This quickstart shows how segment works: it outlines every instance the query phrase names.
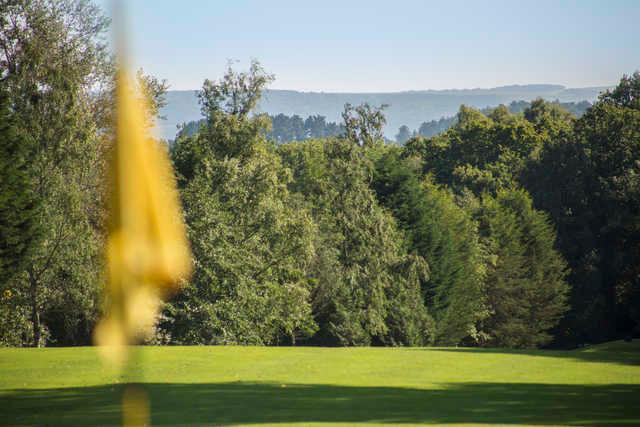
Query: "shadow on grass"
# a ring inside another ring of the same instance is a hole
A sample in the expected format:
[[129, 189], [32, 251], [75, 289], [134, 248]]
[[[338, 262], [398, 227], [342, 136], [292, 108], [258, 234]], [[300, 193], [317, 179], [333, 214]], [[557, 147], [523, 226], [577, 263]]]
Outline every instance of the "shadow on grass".
[[[547, 425], [552, 424], [601, 426], [622, 425], [640, 425], [640, 385], [609, 385], [587, 386], [509, 383], [477, 383], [443, 384], [441, 389], [414, 389], [383, 387], [349, 387], [325, 385], [287, 385], [264, 383], [238, 383], [212, 384], [168, 384], [154, 383], [145, 385], [151, 399], [152, 425], [225, 425], [294, 422], [337, 422], [352, 423], [367, 422], [390, 423], [483, 423]], [[119, 387], [102, 386], [81, 388], [29, 390], [12, 390], [0, 395], [2, 415], [0, 421], [9, 425], [115, 425], [120, 424]]]
[[461, 352], [491, 354], [503, 354], [533, 356], [550, 357], [570, 358], [582, 361], [619, 364], [624, 365], [640, 365], [640, 340], [636, 340], [632, 342], [617, 341], [601, 345], [597, 345], [574, 350], [524, 350], [497, 348], [438, 348], [433, 350], [452, 352]]

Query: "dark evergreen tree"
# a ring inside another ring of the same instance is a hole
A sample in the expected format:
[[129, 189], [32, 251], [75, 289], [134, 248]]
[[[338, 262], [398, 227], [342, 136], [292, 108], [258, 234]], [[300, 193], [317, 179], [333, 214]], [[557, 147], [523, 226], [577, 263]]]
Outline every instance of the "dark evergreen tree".
[[429, 277], [421, 283], [424, 301], [436, 322], [435, 343], [442, 345], [456, 345], [466, 338], [470, 342], [479, 339], [475, 326], [486, 314], [484, 300], [482, 274], [483, 268], [476, 226], [466, 212], [455, 204], [452, 194], [432, 183], [427, 179], [422, 182], [414, 167], [411, 166], [411, 159], [404, 161], [394, 149], [377, 161], [373, 186], [381, 203], [391, 210], [407, 237], [409, 249], [424, 258], [429, 266]]
[[[557, 331], [559, 345], [573, 346], [589, 342], [599, 342], [638, 333], [640, 297], [639, 275], [637, 255], [640, 250], [640, 236], [638, 232], [640, 189], [638, 160], [640, 156], [640, 110], [637, 100], [640, 96], [640, 72], [630, 76], [624, 76], [617, 88], [603, 94], [598, 102], [577, 121], [569, 132], [564, 130], [548, 140], [536, 161], [530, 163], [523, 177], [523, 183], [532, 193], [536, 206], [549, 212], [558, 229], [559, 245], [571, 268], [569, 279], [571, 286], [571, 310]], [[545, 128], [562, 129], [567, 126], [561, 122], [556, 124], [548, 113]]]
[[424, 258], [407, 254], [402, 237], [391, 215], [381, 207], [369, 185], [373, 166], [366, 155], [367, 149], [359, 145], [357, 141], [341, 139], [332, 139], [280, 146], [281, 155], [293, 172], [292, 190], [304, 196], [319, 227], [316, 256], [310, 273], [315, 283], [312, 294], [315, 317], [320, 329], [313, 342], [328, 345], [423, 345], [433, 341], [433, 324], [421, 297], [420, 282], [426, 278], [427, 268]]
[[566, 267], [564, 259], [554, 248], [555, 232], [546, 215], [534, 209], [530, 198], [524, 190], [499, 191], [496, 198], [485, 195], [477, 215], [480, 225], [481, 238], [487, 252], [487, 270], [486, 285], [487, 299], [490, 316], [482, 325], [489, 338], [485, 345], [513, 347], [535, 347], [546, 344], [553, 338], [550, 332], [558, 323], [568, 307], [566, 303], [568, 287], [565, 281]]
[[614, 90], [604, 93], [599, 100], [576, 124], [575, 137], [581, 145], [587, 161], [582, 173], [584, 186], [588, 189], [587, 204], [578, 214], [589, 216], [589, 228], [595, 239], [595, 245], [590, 248], [596, 256], [597, 273], [600, 279], [599, 287], [594, 299], [599, 302], [602, 317], [593, 325], [602, 330], [601, 339], [609, 340], [640, 332], [640, 318], [638, 310], [640, 303], [640, 266], [637, 255], [640, 251], [640, 71], [630, 76], [625, 76]]
[[13, 277], [24, 269], [30, 253], [39, 236], [38, 227], [39, 204], [36, 196], [32, 190], [31, 178], [32, 174], [29, 161], [29, 153], [30, 147], [25, 136], [19, 134], [11, 108], [7, 92], [0, 86], [0, 169], [2, 173], [0, 177], [0, 291], [11, 288], [11, 281]]

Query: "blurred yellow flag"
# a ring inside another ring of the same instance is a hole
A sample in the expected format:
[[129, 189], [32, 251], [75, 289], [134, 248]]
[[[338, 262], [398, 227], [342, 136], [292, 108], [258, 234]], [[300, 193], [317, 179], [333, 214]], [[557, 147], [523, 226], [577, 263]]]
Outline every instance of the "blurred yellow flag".
[[110, 221], [106, 251], [107, 299], [109, 307], [106, 317], [101, 321], [96, 329], [94, 338], [108, 360], [118, 364], [126, 359], [126, 346], [149, 333], [152, 329], [162, 297], [179, 286], [181, 280], [187, 278], [191, 270], [191, 259], [174, 179], [166, 148], [148, 136], [146, 109], [145, 105], [125, 71], [120, 71], [117, 78], [116, 105], [117, 112], [116, 137], [111, 168]]

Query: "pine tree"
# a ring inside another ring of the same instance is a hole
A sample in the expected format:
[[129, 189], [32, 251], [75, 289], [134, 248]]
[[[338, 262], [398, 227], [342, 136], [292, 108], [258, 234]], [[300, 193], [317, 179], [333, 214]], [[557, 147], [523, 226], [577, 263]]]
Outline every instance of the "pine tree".
[[466, 338], [476, 338], [475, 323], [485, 315], [482, 287], [482, 272], [483, 268], [476, 226], [466, 212], [456, 205], [450, 192], [434, 184], [428, 179], [421, 182], [419, 176], [409, 162], [401, 158], [393, 151], [378, 159], [373, 185], [382, 204], [392, 211], [401, 228], [405, 231], [410, 251], [422, 256], [429, 265], [429, 277], [421, 283], [424, 301], [436, 324], [435, 344], [446, 345], [456, 345]]
[[7, 93], [0, 87], [0, 168], [1, 172], [0, 177], [0, 345], [16, 346], [23, 344], [25, 338], [30, 332], [29, 313], [25, 306], [27, 295], [15, 280], [20, 277], [41, 234], [38, 225], [38, 219], [40, 204], [31, 189], [31, 173], [26, 139], [19, 135]]
[[20, 136], [16, 127], [8, 95], [4, 90], [0, 89], [0, 169], [2, 173], [0, 177], [0, 289], [9, 289], [13, 277], [24, 268], [30, 252], [38, 237], [37, 216], [39, 212], [39, 203], [31, 189], [30, 178], [30, 167], [28, 157], [29, 150], [26, 139]]
[[423, 345], [433, 342], [433, 322], [422, 300], [420, 285], [426, 275], [426, 263], [422, 257], [408, 254], [404, 245], [403, 236], [389, 212], [381, 206], [370, 186], [373, 165], [367, 156], [376, 148], [375, 144], [362, 146], [354, 139], [330, 139], [280, 146], [280, 152], [296, 178], [292, 187], [306, 198], [319, 228], [316, 254], [310, 273], [315, 282], [313, 293], [314, 314], [320, 329], [313, 342], [326, 345]]
[[545, 214], [533, 209], [531, 199], [524, 190], [500, 191], [495, 199], [485, 194], [479, 216], [481, 236], [488, 254], [486, 290], [488, 305], [492, 315], [484, 323], [485, 331], [491, 336], [487, 345], [524, 348], [535, 347], [548, 343], [552, 337], [549, 332], [558, 322], [567, 309], [566, 302], [568, 287], [565, 281], [566, 267], [564, 259], [554, 248], [555, 232]]

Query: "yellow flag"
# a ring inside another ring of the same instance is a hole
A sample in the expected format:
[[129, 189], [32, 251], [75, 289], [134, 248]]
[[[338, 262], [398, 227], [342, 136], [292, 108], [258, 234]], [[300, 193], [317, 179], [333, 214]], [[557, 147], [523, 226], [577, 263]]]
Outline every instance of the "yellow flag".
[[148, 136], [146, 108], [125, 71], [120, 71], [117, 78], [116, 109], [116, 138], [110, 171], [111, 179], [109, 234], [106, 247], [108, 313], [96, 328], [95, 341], [102, 348], [104, 355], [114, 363], [123, 362], [126, 357], [126, 345], [149, 333], [155, 320], [162, 297], [179, 286], [180, 281], [188, 276], [191, 270], [191, 257], [186, 237], [173, 175], [166, 148]]

